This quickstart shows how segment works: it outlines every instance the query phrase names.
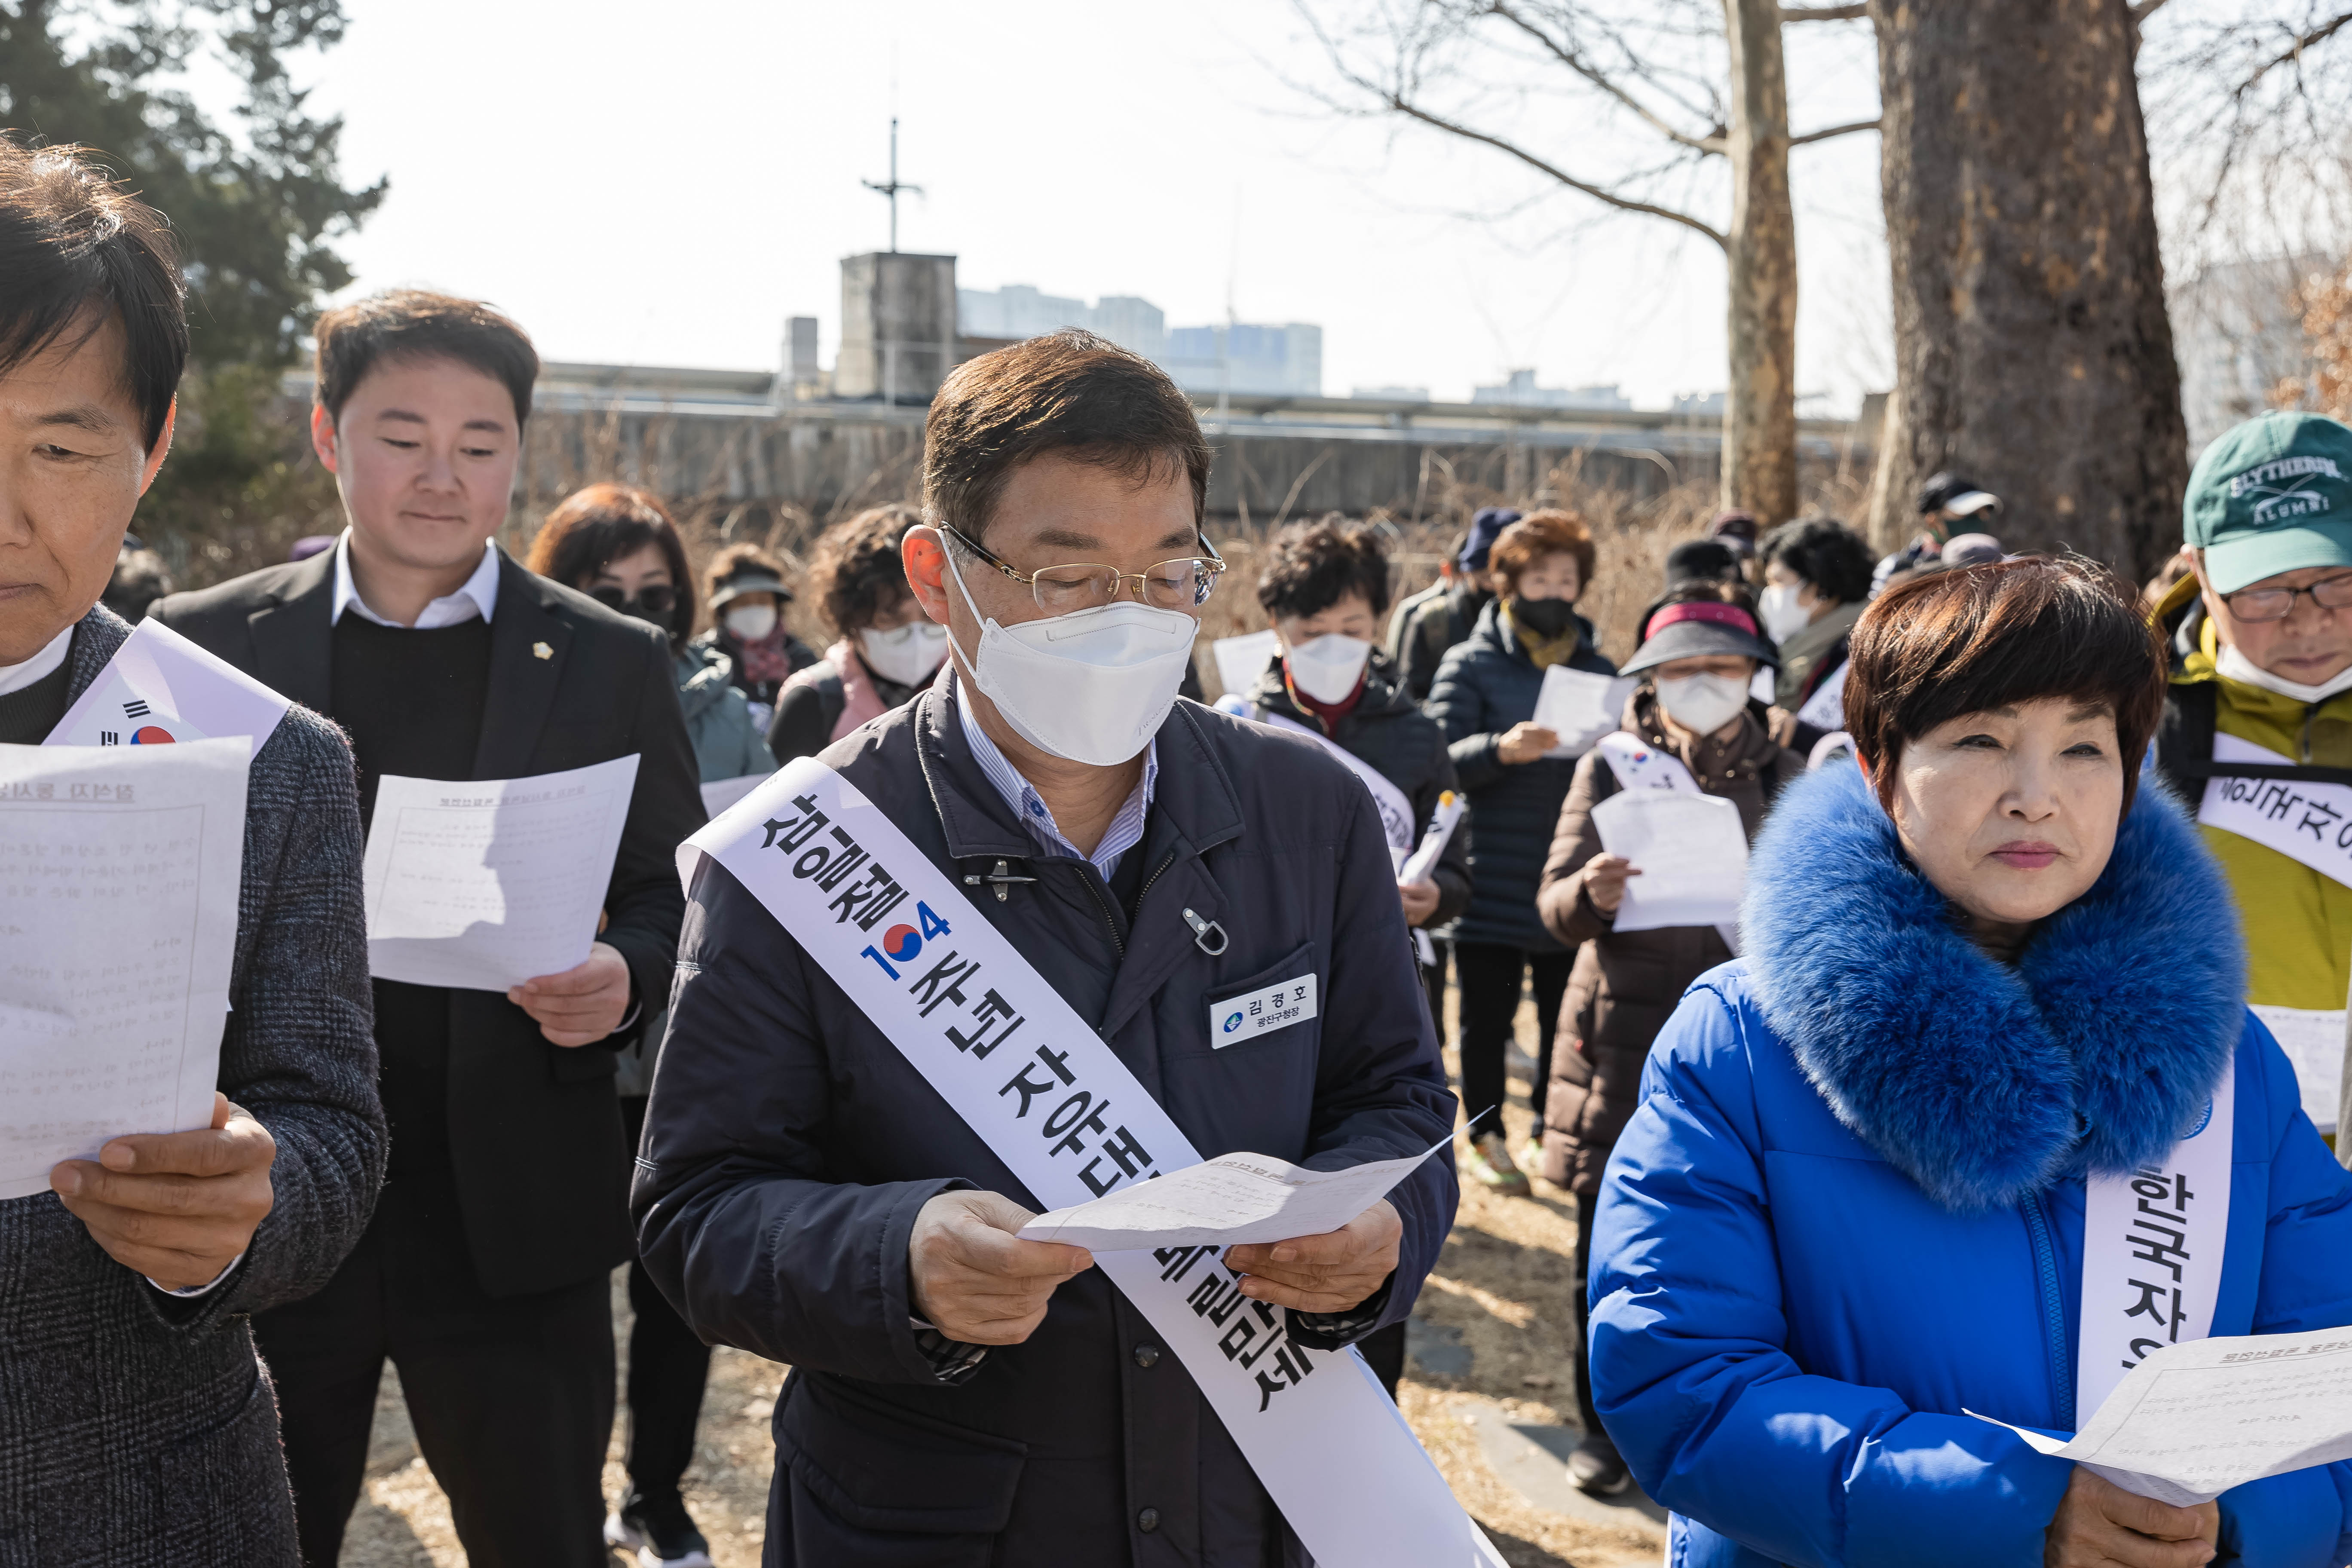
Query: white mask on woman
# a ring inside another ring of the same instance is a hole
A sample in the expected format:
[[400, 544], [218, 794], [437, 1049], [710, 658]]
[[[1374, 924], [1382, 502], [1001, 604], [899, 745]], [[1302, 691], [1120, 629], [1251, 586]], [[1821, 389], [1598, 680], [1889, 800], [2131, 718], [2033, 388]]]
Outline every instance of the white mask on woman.
[[951, 546], [947, 552], [948, 570], [983, 628], [976, 655], [966, 655], [973, 682], [1020, 736], [1053, 755], [1091, 765], [1113, 767], [1140, 754], [1165, 719], [1190, 665], [1198, 624], [1192, 616], [1127, 600], [1007, 627], [982, 615], [962, 582]]
[[1759, 598], [1759, 617], [1766, 633], [1776, 644], [1784, 643], [1811, 623], [1811, 611], [1798, 602], [1803, 585], [1799, 584], [1769, 584], [1763, 589]]
[[1712, 735], [1745, 710], [1748, 697], [1748, 683], [1736, 678], [1708, 673], [1675, 679], [1660, 679], [1655, 683], [1659, 700], [1668, 714], [1681, 726], [1699, 735]]
[[1290, 678], [1302, 694], [1318, 702], [1332, 706], [1345, 700], [1357, 689], [1373, 646], [1368, 640], [1333, 632], [1291, 647], [1285, 657]]
[[858, 655], [874, 674], [902, 686], [916, 686], [927, 683], [946, 654], [949, 635], [946, 627], [919, 617], [890, 630], [868, 628], [858, 634]]
[[744, 642], [758, 642], [767, 637], [775, 628], [778, 617], [776, 608], [771, 605], [732, 606], [725, 612], [724, 623], [728, 631], [738, 639]]

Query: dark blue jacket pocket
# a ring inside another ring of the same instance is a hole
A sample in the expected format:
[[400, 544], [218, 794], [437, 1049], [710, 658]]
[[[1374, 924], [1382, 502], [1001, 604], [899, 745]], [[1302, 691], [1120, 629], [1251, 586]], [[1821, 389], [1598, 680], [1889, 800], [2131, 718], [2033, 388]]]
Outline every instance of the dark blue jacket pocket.
[[[834, 1529], [796, 1510], [793, 1524], [800, 1563], [885, 1561], [871, 1555], [877, 1536], [904, 1535], [992, 1537], [1006, 1529], [1027, 1457], [1027, 1445], [935, 1420], [862, 1393], [838, 1379], [795, 1372], [777, 1426], [778, 1449], [796, 1485], [831, 1517]], [[838, 1556], [815, 1553], [818, 1538], [836, 1531]]]

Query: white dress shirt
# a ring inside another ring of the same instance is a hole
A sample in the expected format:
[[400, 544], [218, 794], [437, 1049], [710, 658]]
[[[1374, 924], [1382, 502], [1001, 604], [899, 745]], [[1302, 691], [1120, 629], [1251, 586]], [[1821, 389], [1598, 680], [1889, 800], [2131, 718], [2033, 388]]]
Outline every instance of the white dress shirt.
[[[399, 629], [434, 629], [457, 625], [478, 617], [487, 623], [494, 619], [499, 569], [496, 546], [486, 541], [480, 564], [456, 592], [429, 601], [411, 627]], [[331, 626], [339, 623], [346, 609], [353, 609], [363, 618], [381, 626], [400, 627], [368, 605], [357, 592], [350, 567], [351, 535], [348, 527], [338, 539], [334, 558], [334, 589], [330, 618]]]

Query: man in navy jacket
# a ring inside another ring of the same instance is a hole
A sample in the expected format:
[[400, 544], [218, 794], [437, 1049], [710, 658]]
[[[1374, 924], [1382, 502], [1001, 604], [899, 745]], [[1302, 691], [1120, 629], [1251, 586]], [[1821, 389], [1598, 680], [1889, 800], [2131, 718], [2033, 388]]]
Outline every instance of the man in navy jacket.
[[[928, 614], [950, 626], [956, 654], [932, 687], [821, 754], [946, 874], [972, 888], [972, 903], [1102, 1037], [1204, 1157], [1247, 1150], [1327, 1170], [1419, 1152], [1447, 1134], [1454, 1118], [1378, 820], [1362, 784], [1311, 745], [1171, 698], [1192, 634], [1142, 609], [1204, 596], [1221, 564], [1198, 532], [1208, 458], [1188, 405], [1154, 366], [1086, 333], [1061, 333], [971, 362], [944, 386], [929, 422], [926, 527], [908, 535], [908, 578]], [[1018, 1562], [1260, 1565], [1305, 1554], [1181, 1363], [1078, 1249], [1014, 1238], [1038, 1201], [847, 995], [725, 868], [706, 859], [694, 881], [634, 1199], [646, 1268], [700, 1333], [793, 1364], [776, 1415], [769, 1563]], [[1286, 1310], [1297, 1343], [1333, 1351], [1405, 1316], [1449, 1229], [1457, 1194], [1449, 1163], [1432, 1160], [1351, 1225], [1328, 1236], [1232, 1251], [1246, 1295]], [[1028, 682], [1005, 640], [1059, 618], [1055, 635], [1172, 636], [1178, 654], [1143, 681], [1125, 654], [1070, 666], [1067, 689]], [[1313, 974], [1319, 1013], [1220, 1050], [1209, 1037], [1212, 1005]], [[1105, 765], [1068, 755], [1122, 749], [1131, 734], [1134, 755]], [[1103, 694], [1149, 688], [1123, 715]]]

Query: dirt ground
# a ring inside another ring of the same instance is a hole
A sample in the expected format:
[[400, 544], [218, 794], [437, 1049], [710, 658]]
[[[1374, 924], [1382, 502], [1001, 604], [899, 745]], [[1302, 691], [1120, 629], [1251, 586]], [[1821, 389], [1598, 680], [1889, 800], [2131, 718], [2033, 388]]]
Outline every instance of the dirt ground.
[[[1415, 1342], [1441, 1348], [1444, 1373], [1411, 1362], [1399, 1394], [1402, 1410], [1463, 1502], [1515, 1568], [1617, 1568], [1658, 1562], [1664, 1535], [1638, 1514], [1614, 1527], [1541, 1508], [1502, 1479], [1480, 1451], [1476, 1418], [1573, 1427], [1576, 1420], [1570, 1365], [1575, 1334], [1568, 1303], [1577, 1208], [1570, 1194], [1538, 1181], [1529, 1198], [1498, 1198], [1466, 1184], [1456, 1225], [1416, 1309]], [[723, 1347], [715, 1354], [686, 1497], [720, 1568], [757, 1568], [773, 1453], [767, 1426], [784, 1366]], [[345, 1541], [343, 1568], [461, 1568], [467, 1559], [451, 1529], [447, 1505], [415, 1445], [389, 1369], [380, 1396], [367, 1481]], [[1526, 1134], [1535, 1028], [1532, 1005], [1521, 1009], [1507, 1117], [1515, 1147]], [[605, 1471], [605, 1495], [616, 1500], [625, 1489], [617, 1427]], [[625, 1355], [628, 1309], [618, 1272], [614, 1293], [617, 1339]]]

